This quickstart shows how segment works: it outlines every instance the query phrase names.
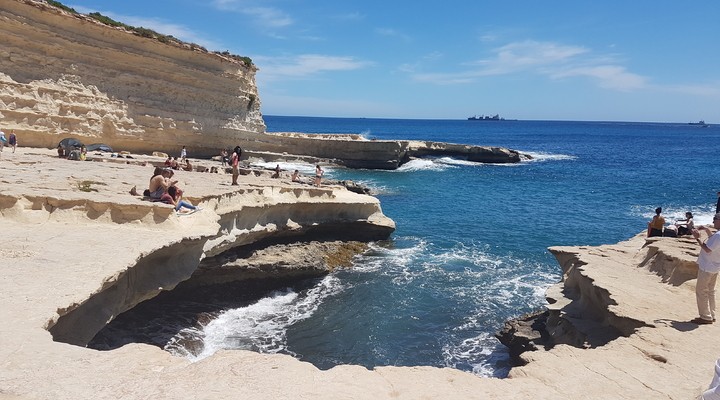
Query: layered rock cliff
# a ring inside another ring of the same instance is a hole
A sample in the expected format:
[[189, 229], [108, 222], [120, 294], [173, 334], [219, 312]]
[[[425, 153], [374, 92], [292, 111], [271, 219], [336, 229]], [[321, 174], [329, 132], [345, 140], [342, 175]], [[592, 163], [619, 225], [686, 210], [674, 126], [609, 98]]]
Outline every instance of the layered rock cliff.
[[109, 27], [83, 15], [69, 13], [41, 2], [29, 0], [7, 0], [0, 3], [0, 35], [3, 39], [0, 49], [0, 115], [5, 129], [16, 129], [25, 146], [55, 147], [60, 139], [67, 136], [81, 138], [85, 143], [102, 142], [123, 150], [143, 152], [158, 150], [176, 151], [182, 145], [192, 147], [196, 155], [216, 155], [220, 147], [232, 147], [263, 133], [265, 128], [260, 111], [260, 102], [255, 83], [256, 68], [235, 59], [193, 48], [188, 45], [173, 45], [135, 35], [122, 28]]
[[239, 144], [247, 155], [276, 160], [287, 157], [288, 152], [305, 157], [308, 162], [326, 160], [351, 167], [393, 169], [417, 155], [450, 154], [481, 162], [519, 162], [518, 152], [507, 149], [454, 145], [443, 154], [443, 143], [420, 145], [407, 142], [362, 140], [358, 137], [330, 137], [302, 135], [267, 135], [260, 110], [261, 103], [255, 80], [256, 67], [241, 58], [207, 51], [197, 46], [172, 40], [161, 41], [137, 35], [121, 27], [110, 27], [84, 15], [68, 12], [36, 0], [4, 0], [0, 5], [0, 115], [3, 130], [15, 130], [23, 146], [54, 148], [63, 137], [74, 137], [85, 143], [105, 143], [116, 149], [149, 154], [156, 150], [176, 155], [184, 144], [196, 158], [218, 155], [220, 148], [232, 148]]

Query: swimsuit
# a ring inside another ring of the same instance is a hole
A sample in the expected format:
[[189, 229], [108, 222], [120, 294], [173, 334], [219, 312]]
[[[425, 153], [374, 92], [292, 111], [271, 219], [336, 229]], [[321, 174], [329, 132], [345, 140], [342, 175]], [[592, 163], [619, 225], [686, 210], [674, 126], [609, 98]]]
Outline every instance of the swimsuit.
[[150, 193], [150, 197], [154, 199], [160, 199], [163, 195], [165, 192], [164, 188], [161, 186], [157, 188], [156, 191]]

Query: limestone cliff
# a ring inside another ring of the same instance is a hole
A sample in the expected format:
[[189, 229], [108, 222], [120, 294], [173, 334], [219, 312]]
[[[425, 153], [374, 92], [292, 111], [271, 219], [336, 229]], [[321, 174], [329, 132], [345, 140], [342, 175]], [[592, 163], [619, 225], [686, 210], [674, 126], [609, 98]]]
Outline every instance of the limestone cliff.
[[0, 5], [0, 116], [4, 129], [16, 129], [24, 146], [55, 147], [63, 137], [76, 137], [87, 143], [103, 142], [120, 149], [137, 152], [166, 151], [174, 155], [183, 144], [193, 149], [194, 156], [216, 155], [220, 147], [232, 147], [253, 140], [253, 136], [263, 133], [265, 128], [260, 111], [260, 102], [255, 81], [256, 68], [235, 59], [193, 48], [188, 45], [173, 45], [135, 35], [121, 28], [111, 28], [83, 15], [69, 13], [41, 2], [30, 0], [4, 0]]
[[289, 152], [304, 157], [307, 162], [329, 161], [350, 167], [394, 169], [414, 156], [431, 155], [454, 155], [478, 162], [517, 162], [521, 159], [516, 151], [476, 146], [445, 145], [438, 143], [419, 145], [415, 142], [361, 140], [359, 136], [268, 135], [260, 112], [261, 102], [255, 80], [256, 67], [232, 56], [209, 52], [196, 46], [172, 40], [163, 42], [137, 35], [123, 28], [104, 25], [87, 16], [68, 12], [36, 0], [5, 0], [0, 3], [0, 115], [3, 130], [16, 130], [22, 146], [54, 148], [64, 137], [74, 137], [87, 144], [104, 142], [115, 149], [148, 154], [158, 150], [175, 156], [184, 144], [194, 158], [218, 155], [220, 148], [243, 147], [246, 155], [272, 160], [287, 158]]

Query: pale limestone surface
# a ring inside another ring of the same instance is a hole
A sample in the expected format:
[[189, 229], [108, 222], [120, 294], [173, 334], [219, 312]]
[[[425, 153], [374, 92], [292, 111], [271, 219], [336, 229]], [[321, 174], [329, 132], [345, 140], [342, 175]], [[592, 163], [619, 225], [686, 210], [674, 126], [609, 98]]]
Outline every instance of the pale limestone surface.
[[[365, 217], [390, 226], [374, 198], [351, 193], [339, 187], [315, 188], [251, 175], [242, 177], [239, 188], [228, 186], [229, 175], [200, 173], [177, 173], [190, 199], [205, 205], [205, 210], [189, 216], [175, 216], [168, 206], [148, 203], [126, 194], [131, 184], [142, 188], [151, 173], [151, 167], [110, 162], [76, 162], [52, 158], [52, 151], [21, 148], [14, 155], [6, 150], [0, 158], [0, 226], [4, 245], [0, 253], [0, 385], [0, 398], [43, 399], [135, 399], [139, 398], [194, 399], [302, 399], [436, 399], [507, 398], [536, 399], [580, 398], [597, 399], [695, 398], [711, 380], [714, 362], [720, 351], [717, 325], [698, 326], [685, 322], [696, 316], [692, 277], [697, 248], [690, 240], [666, 238], [647, 240], [640, 236], [613, 246], [552, 248], [565, 272], [565, 291], [583, 304], [571, 307], [572, 302], [557, 296], [562, 290], [551, 290], [555, 310], [576, 323], [591, 320], [597, 323], [622, 325], [622, 320], [631, 319], [645, 324], [635, 332], [590, 350], [560, 344], [550, 351], [526, 353], [529, 365], [513, 369], [508, 380], [482, 378], [457, 370], [426, 367], [381, 367], [371, 371], [359, 366], [339, 366], [325, 372], [288, 356], [259, 354], [246, 351], [223, 351], [194, 364], [151, 346], [135, 344], [105, 353], [55, 341], [48, 331], [61, 315], [95, 301], [99, 310], [85, 310], [80, 323], [60, 329], [69, 341], [83, 341], [105, 321], [90, 322], [91, 318], [112, 315], [187, 278], [195, 266], [191, 262], [152, 256], [169, 249], [188, 258], [227, 244], [233, 234], [238, 243], [257, 232], [268, 234], [286, 227], [309, 223], [300, 216], [318, 205], [328, 213], [327, 220], [336, 220], [346, 204], [367, 209]], [[267, 220], [250, 228], [240, 219], [227, 216], [254, 207], [265, 209]], [[107, 185], [90, 185], [100, 192], [80, 192], [76, 182], [84, 180], [104, 181]], [[225, 238], [217, 239], [218, 228], [225, 224]], [[283, 215], [267, 216], [276, 208]]]

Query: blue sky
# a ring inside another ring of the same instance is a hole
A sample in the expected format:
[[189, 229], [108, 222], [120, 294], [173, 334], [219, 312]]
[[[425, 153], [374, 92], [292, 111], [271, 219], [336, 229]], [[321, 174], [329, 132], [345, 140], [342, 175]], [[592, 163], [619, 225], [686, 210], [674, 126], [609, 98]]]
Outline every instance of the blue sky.
[[522, 119], [685, 122], [701, 120], [720, 124], [720, 2], [715, 0], [679, 1], [511, 1], [499, 2], [450, 0], [446, 2], [401, 1], [195, 0], [70, 0], [62, 2], [85, 14], [96, 11], [133, 26], [141, 26], [216, 50], [251, 57], [259, 69], [257, 76], [263, 114], [352, 117], [457, 119], [476, 114], [499, 114], [504, 117]]

